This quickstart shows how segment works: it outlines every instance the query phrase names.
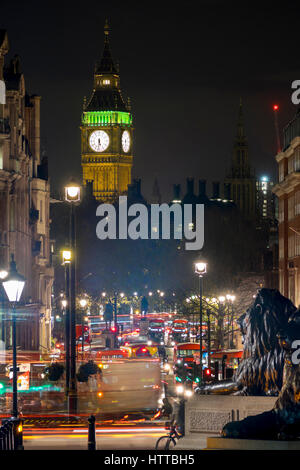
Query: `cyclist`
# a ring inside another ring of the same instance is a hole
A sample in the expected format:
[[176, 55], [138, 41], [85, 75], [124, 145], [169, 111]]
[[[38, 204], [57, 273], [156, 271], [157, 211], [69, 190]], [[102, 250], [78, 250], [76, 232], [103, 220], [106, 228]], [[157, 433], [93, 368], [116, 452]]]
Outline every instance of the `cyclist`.
[[173, 413], [173, 408], [169, 401], [167, 397], [166, 397], [161, 401], [163, 401], [163, 405], [161, 409], [161, 416], [168, 416], [168, 417], [172, 415]]
[[179, 435], [184, 436], [185, 432], [185, 401], [182, 397], [179, 402], [180, 403], [176, 403], [172, 421], [171, 422], [177, 426], [177, 430]]

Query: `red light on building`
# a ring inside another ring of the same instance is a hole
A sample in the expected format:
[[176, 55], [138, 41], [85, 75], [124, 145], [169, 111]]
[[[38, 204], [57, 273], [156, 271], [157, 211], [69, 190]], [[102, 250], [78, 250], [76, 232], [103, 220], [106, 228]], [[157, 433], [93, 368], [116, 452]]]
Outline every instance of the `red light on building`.
[[273, 110], [276, 111], [280, 108], [279, 107], [276, 103], [274, 106], [273, 104]]

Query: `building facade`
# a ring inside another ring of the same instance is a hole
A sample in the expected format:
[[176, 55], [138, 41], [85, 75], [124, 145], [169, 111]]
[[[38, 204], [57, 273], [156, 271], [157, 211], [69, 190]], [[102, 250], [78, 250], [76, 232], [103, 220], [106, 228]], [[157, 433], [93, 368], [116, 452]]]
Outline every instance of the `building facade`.
[[274, 186], [273, 191], [278, 197], [279, 248], [279, 288], [281, 293], [289, 298], [294, 302], [296, 306], [300, 306], [300, 108], [295, 117], [284, 129], [284, 139], [283, 150], [276, 155], [276, 159], [278, 164], [278, 183]]
[[[13, 254], [19, 272], [27, 279], [19, 307], [20, 315], [17, 331], [17, 343], [22, 350], [49, 351], [51, 344], [51, 291], [53, 279], [53, 271], [50, 261], [49, 216], [50, 185], [48, 179], [47, 162], [45, 158], [41, 159], [40, 150], [40, 96], [29, 96], [26, 92], [24, 77], [21, 71], [19, 59], [16, 55], [6, 67], [4, 63], [4, 58], [9, 49], [7, 33], [1, 29], [0, 34], [0, 80], [5, 83], [5, 104], [0, 104], [0, 245], [0, 270], [8, 270], [11, 256]], [[11, 344], [11, 327], [2, 290], [2, 304], [1, 333], [2, 347], [8, 348]]]
[[113, 61], [110, 49], [108, 24], [106, 22], [104, 30], [104, 51], [100, 63], [96, 65], [94, 73], [94, 89], [88, 102], [84, 102], [81, 128], [81, 160], [84, 186], [89, 181], [93, 181], [93, 193], [96, 199], [105, 202], [114, 202], [119, 195], [126, 194], [128, 186], [131, 182], [131, 172], [133, 160], [132, 151], [132, 139], [133, 135], [132, 118], [129, 99], [125, 104], [120, 87], [120, 77], [118, 68]]
[[257, 214], [259, 219], [267, 220], [274, 220], [276, 217], [276, 199], [275, 195], [272, 191], [274, 184], [268, 176], [262, 176], [256, 182], [256, 200]]
[[245, 133], [244, 126], [242, 102], [240, 101], [238, 117], [237, 132], [234, 144], [231, 167], [229, 172], [224, 182], [227, 192], [224, 198], [233, 200], [242, 213], [247, 217], [256, 217], [256, 182], [254, 174], [249, 163], [248, 150], [248, 143]]

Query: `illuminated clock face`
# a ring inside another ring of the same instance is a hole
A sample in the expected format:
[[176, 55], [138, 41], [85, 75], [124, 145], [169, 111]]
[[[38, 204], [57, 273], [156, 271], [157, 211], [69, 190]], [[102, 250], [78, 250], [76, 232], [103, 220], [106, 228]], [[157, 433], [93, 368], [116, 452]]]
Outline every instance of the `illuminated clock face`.
[[106, 150], [108, 148], [110, 139], [109, 140], [109, 136], [105, 131], [99, 130], [97, 131], [92, 132], [89, 138], [89, 144], [92, 150], [96, 152], [102, 152]]
[[130, 145], [130, 135], [128, 131], [124, 131], [122, 135], [122, 147], [124, 152], [127, 153], [129, 151]]

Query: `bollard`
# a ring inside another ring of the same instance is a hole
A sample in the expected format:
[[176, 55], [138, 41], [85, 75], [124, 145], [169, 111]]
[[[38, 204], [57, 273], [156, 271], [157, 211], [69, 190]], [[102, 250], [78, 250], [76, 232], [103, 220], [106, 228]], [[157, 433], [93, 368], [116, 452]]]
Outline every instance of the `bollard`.
[[88, 450], [96, 450], [96, 433], [95, 420], [95, 416], [91, 415], [88, 419], [88, 424], [89, 422], [88, 429]]
[[1, 427], [0, 434], [0, 450], [6, 450], [5, 447], [5, 436], [3, 431]]
[[24, 450], [23, 441], [23, 422], [24, 420], [20, 418], [19, 418], [13, 422], [13, 427], [14, 445], [14, 449], [17, 450]]
[[4, 441], [3, 443], [5, 450], [24, 450], [23, 441], [23, 419], [19, 418], [11, 418], [2, 420], [2, 426], [1, 428], [4, 433]]

